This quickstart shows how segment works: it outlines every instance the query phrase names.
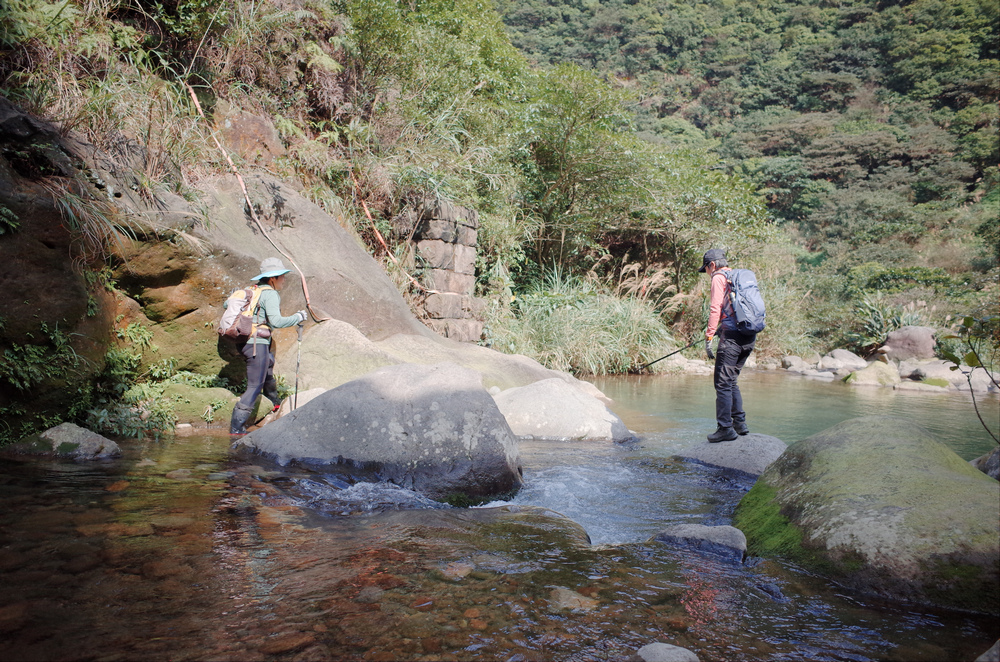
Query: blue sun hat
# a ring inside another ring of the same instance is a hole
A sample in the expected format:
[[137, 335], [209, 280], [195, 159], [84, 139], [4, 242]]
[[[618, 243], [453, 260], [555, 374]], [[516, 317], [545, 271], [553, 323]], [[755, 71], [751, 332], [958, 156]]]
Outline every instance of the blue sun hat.
[[270, 257], [263, 260], [260, 265], [261, 273], [251, 280], [257, 281], [266, 278], [276, 277], [290, 272], [290, 269], [286, 269], [279, 258]]

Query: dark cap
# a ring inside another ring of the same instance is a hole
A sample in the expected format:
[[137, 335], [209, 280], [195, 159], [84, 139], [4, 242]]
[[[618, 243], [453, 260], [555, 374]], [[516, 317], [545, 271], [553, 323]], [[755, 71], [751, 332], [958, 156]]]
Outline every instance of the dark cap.
[[703, 264], [699, 270], [700, 273], [704, 273], [708, 265], [712, 262], [725, 259], [725, 251], [721, 249], [710, 249], [703, 255]]

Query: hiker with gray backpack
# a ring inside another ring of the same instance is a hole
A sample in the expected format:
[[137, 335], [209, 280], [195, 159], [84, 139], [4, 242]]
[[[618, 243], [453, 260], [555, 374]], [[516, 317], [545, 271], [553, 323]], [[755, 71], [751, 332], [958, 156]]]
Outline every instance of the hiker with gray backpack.
[[226, 301], [226, 309], [218, 328], [219, 334], [236, 340], [238, 348], [247, 363], [247, 385], [246, 390], [234, 407], [230, 425], [230, 435], [244, 435], [257, 398], [261, 393], [271, 401], [275, 412], [280, 406], [277, 385], [273, 372], [275, 358], [271, 344], [271, 329], [288, 327], [304, 324], [308, 314], [303, 310], [286, 317], [280, 314], [280, 293], [285, 281], [285, 276], [289, 271], [278, 258], [265, 258], [260, 265], [261, 273], [254, 277], [255, 284], [248, 288], [235, 291]]
[[[745, 269], [730, 269], [723, 249], [710, 249], [703, 255], [703, 264], [699, 271], [708, 274], [711, 280], [709, 318], [706, 333], [706, 353], [709, 359], [715, 359], [714, 382], [716, 393], [716, 412], [717, 430], [706, 438], [713, 443], [734, 440], [749, 433], [742, 398], [738, 384], [738, 377], [755, 344], [756, 334], [765, 327], [765, 312], [764, 303], [753, 272]], [[710, 343], [718, 330], [718, 346], [714, 355]]]

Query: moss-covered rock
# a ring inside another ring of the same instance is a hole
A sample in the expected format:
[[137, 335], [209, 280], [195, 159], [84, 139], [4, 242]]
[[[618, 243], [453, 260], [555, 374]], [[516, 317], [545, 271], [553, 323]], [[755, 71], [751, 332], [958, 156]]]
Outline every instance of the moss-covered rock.
[[19, 455], [39, 455], [65, 457], [80, 460], [107, 459], [117, 457], [122, 453], [117, 443], [89, 430], [68, 422], [54, 427], [39, 434], [26, 437], [18, 442], [7, 446], [3, 450], [4, 454]]
[[865, 369], [854, 371], [843, 380], [848, 384], [859, 385], [891, 386], [900, 382], [899, 372], [894, 365], [875, 361], [870, 364]]
[[952, 450], [909, 421], [886, 417], [868, 417], [847, 421], [793, 445], [763, 473], [738, 507], [733, 523], [747, 534], [749, 554], [782, 556], [812, 568], [851, 588], [904, 600], [989, 613], [1000, 613], [1000, 485], [965, 462]]
[[189, 423], [197, 425], [203, 425], [211, 423], [227, 422], [231, 413], [233, 405], [239, 397], [224, 388], [199, 388], [183, 384], [173, 384], [166, 387], [164, 391], [164, 398], [169, 399], [178, 423]]

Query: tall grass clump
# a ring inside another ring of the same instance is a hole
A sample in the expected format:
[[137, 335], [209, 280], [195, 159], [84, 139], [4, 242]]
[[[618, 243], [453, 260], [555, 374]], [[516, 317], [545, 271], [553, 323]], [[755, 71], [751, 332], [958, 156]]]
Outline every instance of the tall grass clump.
[[489, 334], [495, 348], [505, 352], [527, 354], [549, 368], [580, 374], [611, 374], [628, 372], [667, 353], [675, 344], [667, 328], [651, 305], [635, 297], [617, 297], [583, 280], [554, 271], [516, 298], [510, 310], [495, 308], [490, 311], [488, 322]]

